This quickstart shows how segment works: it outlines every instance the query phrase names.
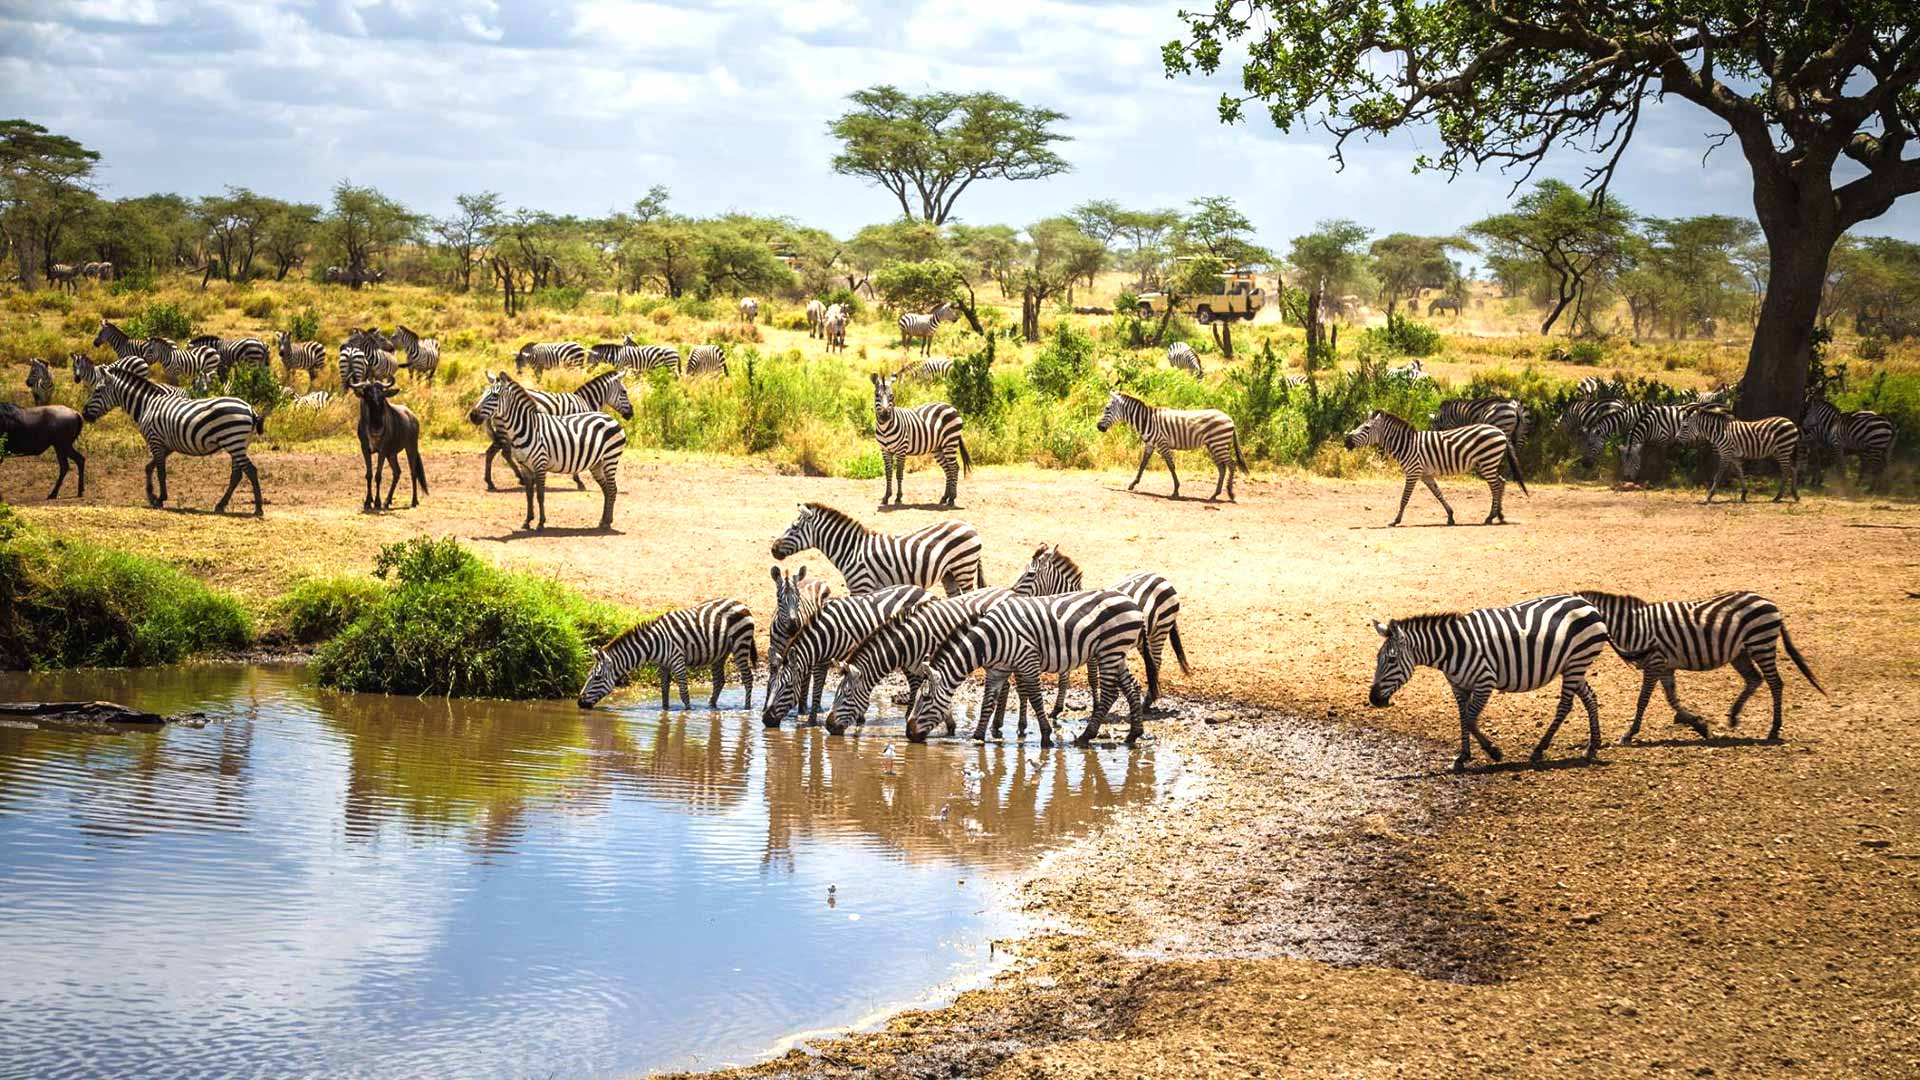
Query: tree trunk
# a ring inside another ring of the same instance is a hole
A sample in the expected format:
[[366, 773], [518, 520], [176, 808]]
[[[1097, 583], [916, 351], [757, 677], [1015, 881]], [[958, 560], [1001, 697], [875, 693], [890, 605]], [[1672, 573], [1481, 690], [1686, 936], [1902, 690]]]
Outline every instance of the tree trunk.
[[1232, 337], [1233, 319], [1220, 319], [1213, 324], [1213, 336], [1225, 359], [1232, 360], [1234, 356]]
[[1796, 228], [1769, 235], [1770, 259], [1769, 283], [1749, 353], [1749, 365], [1740, 384], [1736, 412], [1744, 420], [1778, 415], [1797, 419], [1803, 412], [1811, 345], [1832, 249], [1839, 236], [1839, 229]]

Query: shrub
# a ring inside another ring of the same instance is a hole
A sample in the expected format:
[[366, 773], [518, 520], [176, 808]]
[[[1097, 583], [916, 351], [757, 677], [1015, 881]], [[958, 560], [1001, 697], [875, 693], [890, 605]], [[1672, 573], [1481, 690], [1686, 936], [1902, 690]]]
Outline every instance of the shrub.
[[147, 267], [123, 270], [116, 269], [116, 274], [109, 287], [110, 292], [116, 296], [153, 292], [154, 284], [151, 271]]
[[279, 404], [283, 397], [283, 387], [271, 370], [270, 365], [249, 364], [237, 365], [229, 371], [227, 376], [200, 392], [189, 390], [195, 397], [222, 396], [238, 398], [247, 402], [263, 415]]
[[34, 293], [33, 306], [42, 311], [52, 311], [64, 314], [72, 311], [74, 304], [73, 297], [66, 292], [50, 289]]
[[1867, 361], [1880, 361], [1886, 358], [1888, 351], [1887, 343], [1885, 339], [1875, 335], [1869, 335], [1861, 339], [1855, 349], [1855, 354], [1859, 359]]
[[1053, 333], [1049, 336], [1027, 368], [1027, 376], [1038, 391], [1057, 400], [1063, 399], [1092, 371], [1094, 364], [1094, 341], [1087, 335], [1065, 320], [1055, 324]]
[[264, 637], [302, 645], [314, 645], [337, 636], [382, 598], [387, 590], [380, 582], [368, 577], [342, 575], [299, 582], [269, 610], [270, 628]]
[[995, 337], [988, 336], [982, 349], [961, 358], [956, 359], [945, 378], [950, 402], [968, 419], [976, 418], [991, 425], [997, 411], [998, 403], [993, 387], [992, 370], [995, 354]]
[[818, 297], [824, 305], [830, 307], [837, 303], [852, 317], [856, 317], [866, 308], [858, 294], [843, 285], [823, 293]]
[[249, 317], [259, 319], [270, 319], [276, 308], [275, 298], [270, 294], [263, 293], [247, 297], [241, 306], [242, 313]]
[[585, 287], [573, 286], [551, 287], [536, 290], [529, 294], [527, 306], [569, 312], [578, 310], [586, 299], [587, 293]]
[[169, 302], [157, 302], [147, 306], [141, 313], [130, 320], [124, 328], [128, 335], [135, 338], [155, 336], [168, 338], [178, 342], [189, 340], [193, 335], [191, 318], [176, 304]]
[[1434, 355], [1440, 349], [1441, 335], [1433, 328], [1406, 318], [1392, 318], [1386, 326], [1369, 328], [1363, 332], [1362, 348], [1369, 346], [1396, 355], [1423, 357]]
[[1597, 366], [1605, 360], [1605, 350], [1599, 342], [1587, 340], [1575, 342], [1568, 351], [1568, 362], [1585, 366]]
[[[320, 330], [320, 320], [319, 313], [311, 304], [299, 312], [289, 317], [286, 330], [295, 341], [306, 341], [317, 340]], [[467, 342], [463, 347], [471, 347], [472, 342]]]

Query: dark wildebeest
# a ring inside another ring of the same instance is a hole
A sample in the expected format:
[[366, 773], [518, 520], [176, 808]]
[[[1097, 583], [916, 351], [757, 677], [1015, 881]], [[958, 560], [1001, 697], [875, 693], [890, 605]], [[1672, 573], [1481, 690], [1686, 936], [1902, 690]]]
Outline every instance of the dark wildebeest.
[[23, 408], [7, 403], [0, 403], [0, 438], [4, 438], [6, 456], [38, 456], [51, 446], [57, 453], [59, 472], [48, 499], [57, 497], [68, 473], [70, 459], [77, 471], [78, 481], [77, 496], [84, 496], [85, 459], [73, 445], [83, 426], [82, 416], [71, 408], [57, 405]]
[[391, 465], [392, 475], [384, 501], [384, 509], [391, 509], [401, 474], [399, 455], [403, 450], [408, 459], [411, 501], [409, 507], [417, 507], [419, 495], [429, 490], [418, 446], [419, 421], [405, 406], [392, 404], [388, 399], [401, 393], [401, 389], [388, 383], [363, 381], [349, 387], [361, 402], [358, 431], [366, 473], [365, 511], [379, 509], [378, 488], [383, 470]]

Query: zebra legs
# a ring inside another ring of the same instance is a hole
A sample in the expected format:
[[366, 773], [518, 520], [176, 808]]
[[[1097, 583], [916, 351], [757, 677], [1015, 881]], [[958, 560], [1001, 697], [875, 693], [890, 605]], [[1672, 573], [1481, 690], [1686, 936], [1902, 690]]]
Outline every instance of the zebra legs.
[[[155, 452], [151, 458], [145, 470], [146, 494], [150, 507], [158, 508], [164, 505], [167, 500], [166, 475], [165, 470], [167, 456], [166, 452]], [[156, 477], [158, 484], [158, 494], [155, 489]]]
[[[959, 475], [959, 463], [957, 455], [952, 449], [948, 449], [939, 459], [945, 476], [945, 487], [941, 503], [943, 507], [951, 508], [957, 503], [957, 487]], [[902, 475], [902, 489], [904, 486], [904, 479]]]
[[1772, 501], [1778, 503], [1787, 492], [1790, 485], [1795, 503], [1799, 501], [1797, 485], [1797, 464], [1792, 453], [1778, 459], [1781, 478], [1778, 489]]
[[1461, 730], [1458, 754], [1452, 765], [1452, 772], [1462, 772], [1470, 758], [1471, 745], [1468, 737], [1478, 742], [1485, 754], [1494, 762], [1502, 760], [1502, 752], [1478, 728], [1477, 719], [1490, 697], [1490, 689], [1475, 690], [1455, 685], [1451, 687], [1456, 700], [1460, 718]]
[[1151, 458], [1153, 451], [1151, 447], [1143, 447], [1139, 467], [1133, 480], [1128, 486], [1127, 491], [1134, 491], [1144, 474], [1144, 470]]
[[[753, 648], [749, 641], [736, 651], [733, 657], [736, 672], [742, 681], [745, 695], [745, 706], [750, 708], [752, 703], [753, 681]], [[717, 690], [715, 704], [717, 705]]]
[[[603, 512], [597, 528], [603, 532], [612, 529], [613, 516], [617, 492], [617, 475], [610, 471], [605, 471], [604, 475], [600, 473], [595, 473], [595, 479], [603, 494]], [[544, 474], [541, 479], [542, 524], [544, 527], [544, 501], [545, 481]]]
[[1176, 499], [1180, 497], [1179, 493], [1180, 485], [1171, 448], [1162, 446], [1160, 453], [1168, 469], [1173, 484], [1172, 498]]
[[1554, 718], [1530, 756], [1530, 762], [1537, 765], [1542, 762], [1558, 730], [1570, 712], [1576, 697], [1581, 701], [1587, 712], [1589, 723], [1589, 739], [1584, 761], [1591, 763], [1597, 760], [1600, 737], [1599, 717], [1597, 700], [1590, 686], [1586, 683], [1583, 672], [1578, 676], [1570, 675], [1563, 678], [1561, 693]]
[[[1418, 479], [1413, 476], [1406, 476], [1402, 495], [1395, 518], [1389, 524], [1389, 528], [1400, 524], [1406, 508]], [[1439, 494], [1435, 489], [1435, 495]]]
[[[254, 498], [254, 516], [258, 517], [263, 516], [263, 501], [256, 467], [249, 458], [233, 455], [229, 484], [222, 496], [214, 507], [216, 513], [224, 512], [243, 475], [250, 480]], [[165, 498], [164, 461], [161, 466], [162, 494], [163, 502]]]
[[[1455, 525], [1455, 515], [1450, 505], [1445, 499], [1432, 476], [1428, 474], [1420, 478], [1427, 488], [1441, 504], [1447, 515], [1447, 525]], [[1408, 480], [1407, 490], [1403, 493], [1402, 508], [1403, 513], [1407, 497], [1411, 495], [1412, 481]]]
[[885, 483], [881, 507], [884, 508], [892, 502], [894, 497], [894, 468], [895, 456], [883, 451], [883, 470], [885, 477]]
[[1231, 467], [1227, 463], [1216, 461], [1217, 476], [1215, 492], [1210, 496], [1209, 501], [1217, 501], [1220, 496], [1223, 487], [1227, 489], [1230, 501], [1238, 502], [1233, 496], [1231, 489]]
[[[542, 471], [530, 469], [524, 477], [527, 508], [526, 516], [522, 526], [523, 530], [532, 529], [536, 531], [544, 530], [545, 521], [544, 512], [544, 499], [546, 475]], [[534, 525], [536, 502], [538, 506], [539, 525], [536, 529]]]
[[1489, 514], [1482, 524], [1506, 523], [1503, 510], [1503, 501], [1505, 478], [1497, 474], [1487, 481], [1490, 489], [1491, 504]]
[[1777, 743], [1782, 723], [1782, 705], [1783, 681], [1778, 672], [1777, 657], [1770, 645], [1749, 646], [1745, 654], [1735, 656], [1731, 662], [1746, 682], [1730, 709], [1728, 721], [1730, 727], [1737, 728], [1740, 713], [1748, 700], [1763, 682], [1768, 686], [1773, 701], [1772, 722], [1766, 741]]
[[1129, 732], [1124, 742], [1131, 747], [1144, 732], [1142, 702], [1138, 685], [1127, 668], [1123, 654], [1110, 655], [1096, 669], [1091, 663], [1089, 673], [1094, 697], [1093, 708], [1087, 727], [1081, 736], [1075, 740], [1075, 745], [1088, 745], [1097, 737], [1103, 718], [1117, 696], [1124, 695], [1129, 705]]

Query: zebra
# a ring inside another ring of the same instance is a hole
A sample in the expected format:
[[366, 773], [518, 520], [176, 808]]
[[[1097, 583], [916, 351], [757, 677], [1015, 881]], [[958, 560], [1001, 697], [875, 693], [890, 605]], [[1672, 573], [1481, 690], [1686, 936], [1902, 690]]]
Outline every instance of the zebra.
[[952, 369], [954, 361], [950, 358], [928, 358], [918, 364], [910, 365], [899, 373], [901, 377], [918, 378], [930, 380], [944, 378]]
[[687, 355], [685, 372], [689, 376], [714, 373], [725, 375], [728, 371], [723, 346], [713, 344], [696, 346], [690, 349]]
[[586, 364], [586, 349], [577, 342], [528, 343], [517, 352], [514, 363], [516, 374], [527, 367], [532, 367], [536, 373], [561, 366], [584, 368]]
[[[112, 322], [102, 318], [99, 330], [92, 342], [94, 348], [105, 346], [111, 348], [117, 359], [139, 354], [150, 361], [158, 361], [172, 346], [163, 339], [149, 337], [141, 340], [134, 340]], [[75, 382], [86, 381], [76, 370]]]
[[[608, 407], [624, 419], [632, 419], [633, 406], [618, 372], [602, 372], [571, 392], [553, 393], [522, 387], [528, 396], [547, 413], [562, 415], [594, 412]], [[491, 469], [496, 456], [505, 454], [518, 476], [520, 470], [514, 459], [504, 426], [497, 418], [501, 390], [496, 381], [490, 380], [469, 415], [469, 422], [488, 427], [492, 437], [483, 465], [485, 482], [489, 491], [497, 490], [492, 480]], [[584, 483], [576, 470], [572, 475], [577, 489], [584, 490]]]
[[164, 339], [149, 339], [162, 343], [158, 362], [165, 371], [169, 380], [177, 386], [191, 386], [197, 391], [202, 391], [221, 374], [222, 362], [218, 350], [207, 345], [176, 346]]
[[1473, 424], [1488, 424], [1501, 429], [1517, 452], [1530, 431], [1530, 421], [1524, 405], [1518, 399], [1495, 397], [1482, 397], [1470, 399], [1453, 399], [1442, 402], [1432, 418], [1431, 425], [1432, 430], [1446, 430]]
[[72, 352], [69, 358], [73, 382], [77, 384], [84, 384], [91, 385], [96, 377], [96, 366], [91, 358], [84, 353]]
[[616, 353], [610, 363], [617, 367], [641, 371], [664, 368], [676, 374], [680, 372], [681, 358], [677, 349], [669, 345], [624, 345]]
[[[842, 667], [828, 728], [834, 734], [843, 733], [852, 723], [863, 723], [874, 686], [896, 671], [906, 675], [911, 696], [918, 696], [932, 654], [957, 631], [994, 605], [1013, 596], [1012, 591], [1002, 586], [977, 590], [923, 604], [902, 619], [885, 625], [860, 644]], [[929, 731], [909, 724], [906, 734], [910, 741], [924, 741]], [[953, 734], [954, 724], [949, 715], [946, 733]]]
[[726, 664], [730, 657], [745, 689], [747, 706], [751, 704], [755, 666], [758, 661], [754, 622], [746, 604], [734, 599], [713, 599], [692, 607], [675, 609], [625, 631], [603, 647], [593, 647], [594, 662], [576, 701], [580, 709], [591, 709], [613, 691], [616, 685], [640, 663], [655, 663], [661, 680], [661, 709], [670, 708], [670, 686], [677, 684], [683, 708], [691, 708], [688, 681], [689, 668], [711, 666], [713, 688], [708, 707], [717, 707], [725, 681]]
[[1463, 613], [1436, 613], [1372, 624], [1382, 639], [1368, 701], [1376, 709], [1388, 706], [1395, 693], [1410, 680], [1417, 665], [1435, 667], [1446, 676], [1456, 701], [1461, 725], [1459, 748], [1451, 770], [1461, 773], [1470, 759], [1469, 735], [1495, 763], [1501, 760], [1501, 751], [1479, 729], [1478, 720], [1493, 692], [1525, 692], [1539, 688], [1557, 676], [1562, 680], [1556, 716], [1531, 754], [1531, 762], [1539, 765], [1577, 696], [1584, 705], [1590, 722], [1585, 761], [1596, 762], [1600, 743], [1599, 705], [1586, 679], [1587, 671], [1608, 645], [1608, 628], [1599, 610], [1577, 595], [1555, 595], [1522, 602], [1508, 607], [1480, 609]]
[[971, 461], [963, 436], [964, 423], [957, 409], [945, 402], [935, 401], [905, 409], [895, 406], [893, 386], [897, 378], [870, 374], [874, 389], [875, 436], [882, 455], [886, 481], [881, 507], [903, 504], [905, 461], [909, 455], [933, 455], [945, 474], [945, 485], [939, 507], [953, 508], [957, 500], [957, 484], [963, 468], [970, 475]]
[[1628, 418], [1628, 411], [1622, 403], [1612, 399], [1587, 396], [1575, 398], [1561, 414], [1559, 425], [1565, 434], [1581, 448], [1581, 465], [1586, 468], [1593, 468], [1608, 439], [1624, 429]]
[[926, 589], [913, 585], [898, 585], [867, 593], [828, 600], [790, 643], [777, 675], [770, 675], [768, 695], [762, 715], [763, 726], [776, 729], [795, 708], [799, 692], [819, 665], [845, 657], [881, 627], [913, 611], [930, 598]]
[[814, 298], [809, 300], [805, 308], [805, 315], [810, 338], [818, 338], [823, 336], [825, 322], [826, 308], [820, 299]]
[[219, 356], [219, 374], [223, 377], [240, 365], [249, 364], [264, 367], [269, 366], [271, 354], [265, 343], [256, 337], [244, 337], [232, 339], [223, 339], [216, 335], [200, 335], [190, 340], [189, 345], [214, 349]]
[[408, 357], [404, 366], [415, 375], [422, 376], [431, 384], [439, 363], [440, 351], [437, 339], [420, 337], [408, 327], [399, 325], [392, 336], [396, 344]]
[[1698, 441], [1696, 436], [1688, 431], [1686, 422], [1689, 412], [1698, 406], [1691, 404], [1656, 405], [1643, 403], [1628, 408], [1623, 415], [1620, 429], [1626, 432], [1622, 446], [1622, 465], [1624, 474], [1630, 478], [1639, 476], [1646, 446], [1650, 444], [1683, 444]]
[[392, 350], [397, 346], [390, 337], [372, 328], [354, 330], [340, 349], [338, 364], [343, 388], [362, 381], [392, 382], [398, 370], [398, 361]]
[[1842, 413], [1826, 400], [1817, 400], [1809, 404], [1803, 418], [1804, 449], [1809, 452], [1831, 450], [1843, 461], [1847, 452], [1859, 455], [1861, 483], [1871, 490], [1884, 480], [1886, 463], [1897, 440], [1897, 429], [1892, 421], [1877, 412], [1862, 410]]
[[1417, 358], [1405, 365], [1387, 368], [1384, 374], [1388, 377], [1406, 383], [1416, 383], [1429, 380], [1431, 376], [1425, 371], [1423, 361]]
[[[1140, 652], [1147, 678], [1147, 689], [1143, 708], [1151, 708], [1159, 696], [1159, 677], [1164, 649], [1169, 642], [1183, 673], [1192, 674], [1179, 633], [1178, 621], [1181, 605], [1177, 591], [1163, 575], [1149, 571], [1138, 571], [1125, 575], [1110, 588], [1134, 599], [1147, 615], [1147, 627], [1140, 643]], [[1018, 596], [1047, 595], [1082, 591], [1085, 587], [1082, 569], [1055, 544], [1040, 546], [1012, 588]], [[1058, 716], [1064, 704], [1065, 682], [1063, 678], [1053, 711]]]
[[1463, 306], [1461, 298], [1454, 296], [1440, 296], [1429, 303], [1427, 313], [1430, 318], [1444, 310], [1450, 311], [1456, 319], [1462, 312]]
[[1575, 400], [1591, 400], [1610, 396], [1613, 390], [1613, 384], [1595, 375], [1589, 375], [1579, 380], [1575, 387], [1574, 396]]
[[1204, 377], [1204, 371], [1199, 356], [1187, 342], [1177, 341], [1168, 347], [1167, 360], [1171, 368], [1190, 371], [1199, 377]]
[[[770, 684], [778, 678], [788, 650], [798, 635], [831, 597], [830, 586], [818, 579], [808, 580], [806, 566], [789, 575], [777, 566], [769, 569], [775, 588], [775, 616], [770, 628], [768, 658], [768, 675]], [[817, 664], [810, 674], [812, 690], [807, 706], [810, 721], [816, 716], [820, 708], [827, 671], [825, 664]]]
[[1749, 591], [1728, 592], [1700, 601], [1649, 602], [1633, 596], [1584, 589], [1578, 594], [1602, 614], [1615, 651], [1631, 666], [1641, 669], [1643, 682], [1632, 724], [1620, 741], [1629, 744], [1638, 733], [1655, 684], [1660, 684], [1675, 714], [1675, 722], [1690, 727], [1704, 739], [1710, 736], [1705, 720], [1680, 704], [1674, 672], [1712, 670], [1731, 663], [1746, 683], [1729, 710], [1728, 725], [1737, 729], [1742, 708], [1764, 680], [1770, 691], [1774, 710], [1767, 742], [1777, 742], [1781, 734], [1783, 681], [1778, 670], [1775, 646], [1781, 644], [1807, 681], [1825, 697], [1825, 691], [1792, 641], [1779, 608], [1769, 599]]
[[[1075, 743], [1085, 746], [1097, 736], [1101, 721], [1117, 696], [1124, 695], [1130, 707], [1128, 745], [1143, 734], [1143, 710], [1139, 688], [1127, 668], [1125, 654], [1137, 646], [1146, 624], [1146, 614], [1132, 598], [1108, 589], [1040, 597], [1011, 597], [992, 606], [942, 645], [929, 663], [927, 675], [913, 708], [910, 730], [928, 731], [951, 715], [953, 692], [974, 670], [1010, 671], [1024, 705], [1030, 705], [1038, 717], [1042, 747], [1052, 744], [1052, 723], [1044, 708], [1039, 682], [1041, 672], [1063, 673], [1085, 666], [1091, 674], [1093, 708], [1086, 728]], [[984, 740], [988, 713], [983, 700], [973, 737]]]
[[909, 348], [912, 341], [917, 339], [921, 342], [923, 357], [929, 353], [933, 337], [940, 324], [953, 318], [955, 309], [951, 301], [939, 305], [932, 312], [924, 314], [904, 313], [898, 319], [902, 348]]
[[58, 288], [63, 288], [71, 292], [77, 292], [77, 283], [81, 273], [81, 267], [63, 263], [51, 263], [45, 269], [45, 276], [48, 282]]
[[29, 370], [24, 383], [30, 390], [32, 402], [36, 406], [45, 406], [51, 404], [55, 388], [53, 378], [45, 359], [31, 358], [28, 363]]
[[321, 389], [298, 395], [289, 394], [284, 400], [288, 407], [304, 409], [317, 410], [327, 405], [332, 399], [332, 394], [328, 391]]
[[1234, 421], [1220, 410], [1176, 410], [1155, 407], [1132, 395], [1114, 389], [1096, 427], [1104, 433], [1116, 422], [1125, 423], [1137, 433], [1143, 443], [1140, 465], [1127, 491], [1135, 491], [1153, 454], [1158, 451], [1167, 467], [1173, 482], [1172, 498], [1179, 499], [1180, 486], [1172, 454], [1176, 450], [1206, 449], [1217, 469], [1216, 489], [1207, 501], [1218, 501], [1223, 485], [1230, 501], [1238, 502], [1234, 488], [1234, 470], [1244, 473], [1249, 471], [1238, 441]]
[[255, 517], [263, 516], [263, 501], [257, 468], [248, 454], [251, 437], [264, 432], [264, 419], [245, 401], [232, 397], [190, 398], [160, 387], [116, 364], [101, 367], [82, 414], [89, 423], [96, 422], [114, 407], [124, 408], [142, 433], [151, 456], [146, 471], [148, 505], [157, 508], [167, 502], [166, 461], [175, 452], [200, 457], [224, 450], [232, 463], [229, 485], [213, 510], [223, 513], [244, 474], [252, 483]]
[[621, 348], [633, 347], [636, 343], [630, 334], [625, 334], [621, 342], [603, 342], [588, 347], [589, 364], [614, 364]]
[[[503, 371], [493, 378], [499, 394], [494, 416], [505, 433], [512, 461], [523, 479], [528, 509], [521, 529], [545, 530], [544, 499], [548, 472], [574, 473], [589, 470], [602, 490], [604, 501], [599, 530], [610, 530], [617, 492], [618, 465], [627, 440], [620, 422], [598, 411], [562, 415], [546, 412], [527, 390]], [[538, 526], [534, 526], [536, 502], [538, 506]]]
[[325, 365], [327, 356], [326, 346], [316, 341], [294, 341], [291, 334], [283, 331], [277, 334], [276, 344], [289, 382], [295, 370], [305, 370], [310, 384], [316, 378], [319, 370]]
[[81, 272], [85, 277], [105, 282], [113, 280], [115, 272], [114, 264], [108, 261], [92, 261], [82, 265]]
[[1729, 471], [1741, 482], [1741, 502], [1747, 501], [1748, 491], [1743, 461], [1770, 459], [1776, 461], [1781, 473], [1780, 485], [1772, 501], [1778, 503], [1791, 488], [1794, 502], [1800, 501], [1797, 488], [1797, 457], [1801, 436], [1799, 425], [1786, 417], [1768, 417], [1754, 421], [1737, 421], [1724, 405], [1710, 404], [1690, 408], [1683, 427], [1683, 435], [1708, 441], [1714, 448], [1719, 460], [1704, 501], [1709, 504], [1723, 479]]
[[817, 502], [802, 503], [797, 518], [772, 545], [772, 558], [780, 561], [802, 550], [819, 549], [843, 575], [850, 593], [856, 595], [893, 585], [944, 586], [949, 596], [983, 587], [982, 540], [976, 528], [962, 521], [941, 521], [906, 534], [885, 534], [872, 530], [842, 512]]
[[750, 324], [756, 322], [759, 311], [759, 305], [757, 300], [751, 297], [742, 297], [739, 301], [738, 307], [741, 319]]
[[1473, 473], [1489, 485], [1491, 496], [1490, 512], [1482, 524], [1505, 523], [1502, 505], [1505, 482], [1502, 465], [1510, 465], [1523, 494], [1527, 491], [1517, 458], [1504, 432], [1492, 425], [1478, 424], [1441, 431], [1420, 432], [1395, 415], [1376, 409], [1361, 425], [1346, 435], [1343, 443], [1348, 450], [1378, 444], [1396, 459], [1406, 479], [1398, 509], [1389, 527], [1399, 525], [1416, 483], [1422, 481], [1446, 510], [1448, 526], [1455, 524], [1454, 513], [1432, 478], [1437, 475]]
[[828, 307], [823, 318], [822, 335], [826, 342], [826, 348], [829, 353], [843, 351], [846, 346], [846, 331], [849, 320], [849, 312], [840, 304], [836, 303]]

